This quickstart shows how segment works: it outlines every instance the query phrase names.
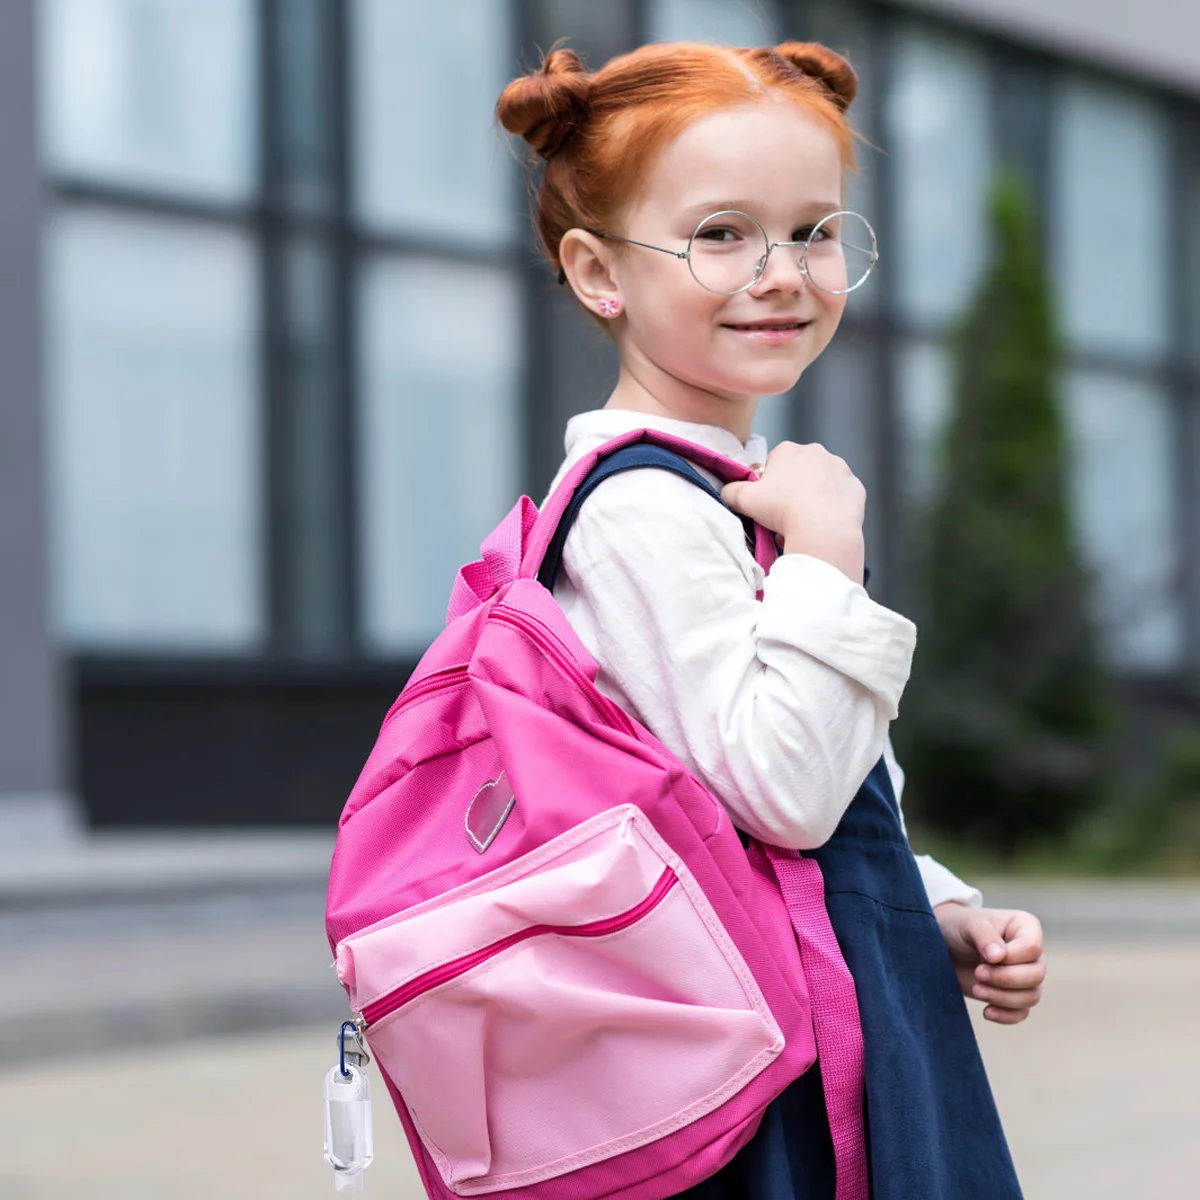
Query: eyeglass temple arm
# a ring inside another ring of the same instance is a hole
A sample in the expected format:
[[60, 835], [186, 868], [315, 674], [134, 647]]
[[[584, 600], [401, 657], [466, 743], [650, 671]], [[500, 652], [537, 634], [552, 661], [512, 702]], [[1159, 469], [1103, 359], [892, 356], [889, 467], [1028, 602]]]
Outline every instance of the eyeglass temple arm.
[[605, 240], [612, 240], [654, 250], [668, 254], [680, 259], [688, 259], [688, 251], [678, 251], [637, 241], [616, 235], [607, 234], [595, 231], [588, 230], [595, 236]]
[[[593, 230], [586, 230], [594, 236], [606, 240], [613, 240], [669, 254], [677, 258], [686, 260], [688, 256], [688, 251], [677, 251], [644, 243], [630, 239]], [[564, 269], [560, 268], [558, 279], [559, 285], [565, 284], [567, 277]]]

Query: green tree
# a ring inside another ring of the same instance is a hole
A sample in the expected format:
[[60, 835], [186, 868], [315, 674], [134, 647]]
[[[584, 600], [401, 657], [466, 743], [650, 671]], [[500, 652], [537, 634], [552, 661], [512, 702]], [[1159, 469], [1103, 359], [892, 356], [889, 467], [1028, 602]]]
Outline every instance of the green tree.
[[900, 727], [917, 812], [939, 829], [1009, 855], [1024, 843], [1060, 834], [1103, 796], [1111, 705], [1088, 608], [1088, 578], [1075, 545], [1067, 499], [1067, 445], [1055, 392], [1059, 350], [1045, 263], [1027, 190], [1015, 176], [1002, 176], [990, 196], [993, 251], [982, 284], [954, 339], [955, 402], [941, 448], [939, 489], [928, 516], [921, 630], [913, 681]]

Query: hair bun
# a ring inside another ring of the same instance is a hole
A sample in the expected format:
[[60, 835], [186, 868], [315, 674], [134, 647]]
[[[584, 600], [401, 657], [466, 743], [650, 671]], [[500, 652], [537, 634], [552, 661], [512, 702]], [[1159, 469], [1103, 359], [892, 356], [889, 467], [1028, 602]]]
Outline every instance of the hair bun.
[[827, 47], [818, 43], [788, 42], [775, 47], [773, 53], [784, 59], [799, 71], [823, 84], [833, 100], [841, 110], [845, 111], [853, 101], [858, 91], [858, 80], [856, 72], [845, 58]]
[[570, 49], [555, 45], [545, 56], [539, 69], [511, 82], [500, 96], [496, 111], [498, 120], [506, 130], [521, 137], [543, 158], [548, 159], [558, 152], [587, 116], [589, 109], [590, 78], [579, 55]]

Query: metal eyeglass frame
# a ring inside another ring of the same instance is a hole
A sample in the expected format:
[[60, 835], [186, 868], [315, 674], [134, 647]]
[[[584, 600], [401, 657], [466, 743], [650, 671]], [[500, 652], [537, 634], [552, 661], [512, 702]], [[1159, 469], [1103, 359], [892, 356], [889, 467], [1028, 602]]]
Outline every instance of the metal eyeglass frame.
[[[870, 262], [861, 279], [849, 288], [834, 291], [822, 287], [813, 280], [808, 268], [808, 249], [811, 238], [799, 241], [771, 242], [763, 226], [751, 215], [740, 210], [719, 210], [700, 221], [689, 238], [686, 250], [679, 251], [593, 230], [586, 230], [594, 236], [662, 252], [688, 262], [689, 270], [697, 284], [711, 293], [722, 295], [737, 295], [748, 290], [759, 282], [765, 272], [770, 255], [775, 248], [804, 247], [799, 266], [806, 280], [819, 290], [830, 295], [847, 295], [863, 285], [871, 274], [879, 258], [875, 232], [869, 221], [860, 214], [851, 210], [839, 210], [824, 217], [813, 227], [813, 235], [827, 222], [839, 217], [851, 216], [863, 221], [871, 240]], [[708, 287], [698, 277], [691, 261], [692, 246], [699, 231], [715, 219], [727, 215], [745, 217], [760, 229], [767, 249], [758, 261], [753, 280], [731, 292]]]

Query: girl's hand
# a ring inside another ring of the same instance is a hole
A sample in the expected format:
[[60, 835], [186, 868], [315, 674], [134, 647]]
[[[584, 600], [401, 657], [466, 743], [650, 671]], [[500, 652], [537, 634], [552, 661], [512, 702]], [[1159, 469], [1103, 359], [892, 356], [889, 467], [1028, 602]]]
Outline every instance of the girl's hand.
[[954, 902], [939, 904], [934, 911], [955, 967], [964, 995], [985, 1002], [984, 1018], [1000, 1024], [1016, 1024], [1027, 1018], [1032, 1007], [1040, 1001], [1046, 972], [1042, 926], [1031, 913], [1015, 910], [973, 909]]
[[728, 506], [776, 533], [784, 553], [804, 553], [832, 564], [858, 584], [863, 582], [865, 489], [844, 461], [817, 444], [802, 445], [783, 441], [771, 451], [758, 481], [741, 481], [725, 485], [721, 497]]

